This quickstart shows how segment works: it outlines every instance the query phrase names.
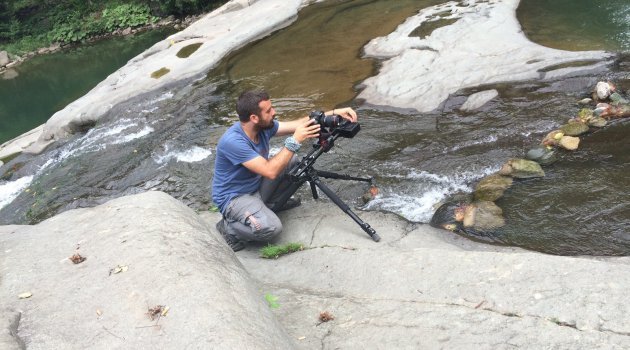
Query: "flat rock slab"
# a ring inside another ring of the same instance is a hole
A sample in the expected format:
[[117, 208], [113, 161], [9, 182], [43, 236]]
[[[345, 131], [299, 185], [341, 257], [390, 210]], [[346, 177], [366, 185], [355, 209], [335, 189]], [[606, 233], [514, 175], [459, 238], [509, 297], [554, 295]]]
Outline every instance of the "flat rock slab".
[[[289, 349], [294, 345], [268, 307], [263, 291], [251, 278], [229, 248], [195, 212], [164, 193], [150, 192], [116, 199], [95, 208], [68, 211], [34, 226], [0, 226], [0, 268], [2, 272], [0, 283], [0, 349], [17, 349], [23, 344], [30, 349], [273, 349]], [[147, 311], [159, 305], [170, 308], [165, 314], [151, 320]], [[67, 258], [77, 253], [87, 259], [75, 265]], [[17, 296], [27, 292], [33, 295], [22, 300]]]
[[[248, 271], [271, 291], [280, 306], [273, 311], [300, 348], [335, 348], [468, 349], [557, 348], [621, 349], [630, 347], [630, 308], [626, 296], [630, 283], [629, 258], [600, 259], [553, 256], [523, 250], [474, 243], [449, 232], [411, 223], [391, 214], [356, 211], [358, 215], [376, 229], [383, 239], [376, 244], [346, 215], [331, 202], [319, 200], [315, 203], [307, 202], [300, 207], [281, 214], [285, 230], [276, 243], [301, 242], [308, 249], [271, 260], [261, 258], [258, 244], [236, 254]], [[318, 316], [324, 311], [329, 312], [335, 319], [322, 323]], [[219, 214], [203, 214], [207, 222], [216, 222]]]

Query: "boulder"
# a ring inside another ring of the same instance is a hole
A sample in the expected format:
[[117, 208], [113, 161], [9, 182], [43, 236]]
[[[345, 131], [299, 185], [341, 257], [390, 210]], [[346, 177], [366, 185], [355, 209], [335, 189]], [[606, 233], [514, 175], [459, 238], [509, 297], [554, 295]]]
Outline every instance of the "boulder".
[[591, 109], [587, 108], [582, 108], [578, 113], [578, 119], [583, 122], [585, 123], [589, 121], [592, 117], [593, 119], [593, 112]]
[[6, 66], [10, 61], [7, 51], [0, 51], [0, 67]]
[[585, 133], [589, 131], [589, 129], [587, 125], [583, 123], [579, 122], [571, 122], [569, 123], [564, 125], [560, 127], [561, 132], [566, 136], [578, 136]]
[[559, 144], [559, 146], [567, 150], [575, 150], [578, 148], [580, 140], [578, 137], [568, 136], [564, 136], [560, 139]]
[[620, 93], [614, 92], [609, 96], [612, 105], [616, 105], [629, 104], [630, 102], [630, 101], [619, 94]]
[[[21, 341], [34, 349], [144, 349], [153, 348], [176, 349], [194, 348], [213, 349], [287, 349], [295, 346], [265, 300], [265, 292], [250, 276], [219, 234], [190, 208], [164, 193], [149, 192], [113, 200], [94, 208], [70, 210], [33, 226], [0, 226], [2, 281], [0, 285], [0, 307], [3, 331], [0, 335], [0, 349], [20, 348]], [[3, 310], [17, 310], [13, 314]]]
[[524, 159], [514, 158], [507, 161], [502, 167], [499, 172], [500, 175], [509, 176], [516, 178], [522, 178], [520, 179], [531, 178], [544, 177], [545, 174], [541, 167], [537, 162]]
[[495, 230], [504, 226], [505, 224], [505, 220], [502, 215], [502, 209], [492, 202], [486, 201], [477, 201], [479, 202], [474, 202], [466, 207], [463, 223], [464, 228], [470, 228], [475, 230], [484, 231]]
[[507, 188], [508, 188], [512, 185], [513, 181], [511, 177], [499, 175], [500, 174], [494, 174], [486, 177], [481, 180], [477, 185], [474, 192], [474, 199], [477, 201], [488, 201], [493, 202], [501, 197]]
[[542, 165], [549, 165], [553, 163], [557, 160], [554, 149], [550, 146], [541, 145], [530, 150], [526, 154], [526, 159], [534, 161]]

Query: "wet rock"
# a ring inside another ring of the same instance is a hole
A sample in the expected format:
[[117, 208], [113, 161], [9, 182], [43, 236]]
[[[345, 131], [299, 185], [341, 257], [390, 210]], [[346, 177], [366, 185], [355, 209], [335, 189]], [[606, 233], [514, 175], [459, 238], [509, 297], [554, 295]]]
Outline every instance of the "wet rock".
[[579, 122], [570, 122], [570, 123], [563, 125], [560, 129], [565, 136], [578, 136], [585, 133], [589, 131], [589, 129], [587, 125], [583, 123]]
[[477, 201], [488, 201], [492, 202], [500, 198], [506, 190], [512, 185], [513, 181], [511, 177], [499, 175], [500, 174], [493, 174], [482, 179], [477, 185], [474, 192], [474, 199]]
[[607, 82], [598, 82], [596, 86], [595, 94], [598, 100], [606, 100], [612, 93], [615, 89], [613, 85]]
[[469, 203], [457, 201], [449, 201], [438, 207], [431, 219], [429, 224], [434, 227], [446, 229], [452, 231], [456, 231], [461, 228], [464, 217], [465, 209], [469, 204]]
[[626, 99], [618, 93], [616, 91], [609, 96], [612, 105], [616, 105], [629, 104], [630, 102], [630, 101]]
[[606, 119], [605, 119], [601, 117], [592, 117], [588, 122], [589, 125], [591, 126], [600, 128], [605, 126], [607, 123]]
[[475, 93], [469, 96], [465, 103], [460, 107], [460, 110], [465, 111], [471, 111], [477, 109], [481, 107], [491, 100], [498, 96], [498, 91], [494, 89], [488, 90]]
[[10, 62], [7, 51], [0, 51], [0, 67], [5, 66]]
[[585, 105], [590, 104], [593, 100], [590, 98], [585, 98], [583, 99], [579, 101], [578, 100], [578, 104]]
[[557, 160], [554, 149], [552, 147], [548, 146], [541, 145], [532, 149], [528, 151], [526, 155], [526, 159], [534, 161], [542, 165], [549, 165], [553, 163]]
[[503, 165], [499, 172], [500, 175], [509, 176], [516, 178], [522, 178], [520, 179], [531, 178], [544, 177], [545, 173], [541, 167], [537, 162], [524, 159], [514, 158], [507, 161], [507, 163]]
[[479, 201], [471, 204], [466, 207], [464, 216], [463, 225], [464, 228], [470, 228], [483, 231], [494, 230], [504, 226], [506, 221], [503, 217], [502, 209], [492, 202], [486, 201]]
[[542, 141], [542, 144], [546, 146], [557, 146], [559, 141], [562, 136], [564, 136], [563, 132], [560, 130], [556, 130], [549, 132]]
[[559, 144], [559, 146], [567, 150], [575, 150], [578, 148], [580, 140], [578, 137], [568, 136], [564, 136], [560, 139]]
[[593, 112], [591, 109], [587, 108], [582, 108], [578, 113], [578, 117], [577, 117], [580, 121], [585, 123], [588, 122], [592, 117], [593, 119]]
[[122, 35], [127, 35], [131, 34], [132, 30], [132, 29], [133, 28], [129, 27], [127, 28], [122, 31]]

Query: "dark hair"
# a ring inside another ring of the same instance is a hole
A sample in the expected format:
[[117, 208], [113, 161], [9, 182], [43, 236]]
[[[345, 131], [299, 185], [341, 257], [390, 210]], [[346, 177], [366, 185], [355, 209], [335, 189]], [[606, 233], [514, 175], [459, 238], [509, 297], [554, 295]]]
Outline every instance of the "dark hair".
[[270, 99], [268, 93], [264, 91], [260, 90], [252, 90], [243, 92], [239, 97], [236, 105], [236, 109], [239, 116], [239, 121], [246, 122], [250, 120], [250, 116], [254, 114], [259, 116], [261, 111], [259, 104], [262, 101], [266, 101]]

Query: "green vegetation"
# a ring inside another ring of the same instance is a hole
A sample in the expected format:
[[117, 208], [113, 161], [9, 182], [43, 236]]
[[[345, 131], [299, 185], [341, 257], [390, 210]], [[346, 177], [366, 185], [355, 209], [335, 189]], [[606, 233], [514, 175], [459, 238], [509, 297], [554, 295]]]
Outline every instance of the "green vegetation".
[[290, 243], [283, 245], [268, 245], [260, 249], [262, 258], [273, 259], [277, 258], [280, 256], [298, 251], [304, 250], [304, 245], [300, 243]]
[[226, 2], [226, 0], [169, 0], [165, 1], [151, 0], [15, 0], [0, 2], [0, 50], [5, 50], [14, 55], [20, 55], [55, 43], [66, 44], [80, 42], [93, 37], [113, 32], [117, 30], [142, 26], [156, 22], [160, 18], [171, 16], [180, 17], [209, 11]]
[[277, 303], [278, 297], [268, 293], [266, 295], [265, 293], [265, 298], [270, 308], [278, 308], [281, 306]]

